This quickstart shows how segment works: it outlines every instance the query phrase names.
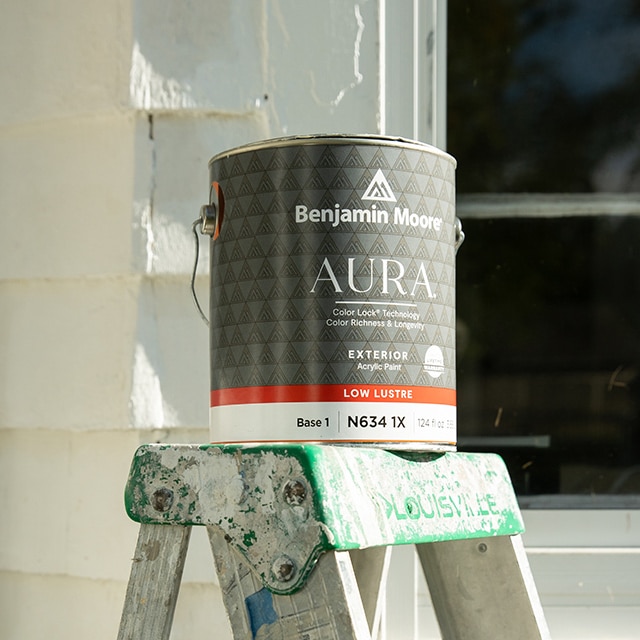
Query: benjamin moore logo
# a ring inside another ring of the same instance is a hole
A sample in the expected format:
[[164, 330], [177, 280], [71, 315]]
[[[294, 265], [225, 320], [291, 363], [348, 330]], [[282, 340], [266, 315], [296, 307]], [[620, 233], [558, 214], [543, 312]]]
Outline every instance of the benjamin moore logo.
[[[435, 212], [430, 214], [413, 212], [406, 206], [394, 206], [392, 212], [380, 207], [375, 203], [358, 207], [346, 207], [337, 202], [333, 205], [311, 208], [306, 204], [296, 203], [294, 214], [296, 224], [311, 223], [330, 224], [333, 228], [342, 225], [363, 224], [386, 225], [391, 224], [425, 230], [433, 230], [437, 233], [441, 232], [443, 225], [443, 218]], [[362, 200], [377, 201], [396, 203], [397, 199], [389, 183], [382, 170], [378, 169], [363, 194]], [[433, 368], [429, 374], [435, 374]], [[430, 292], [428, 297], [433, 297]]]
[[362, 197], [363, 200], [373, 200], [391, 202], [396, 202], [397, 199], [381, 169], [378, 169]]

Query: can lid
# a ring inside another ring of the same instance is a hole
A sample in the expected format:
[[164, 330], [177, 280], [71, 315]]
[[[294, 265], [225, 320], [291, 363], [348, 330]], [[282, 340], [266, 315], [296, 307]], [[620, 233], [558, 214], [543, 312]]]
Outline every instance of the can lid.
[[455, 168], [457, 163], [454, 157], [435, 146], [422, 142], [401, 137], [397, 137], [375, 134], [308, 134], [283, 137], [261, 140], [227, 150], [213, 156], [209, 162], [209, 165], [217, 161], [239, 154], [256, 150], [289, 146], [346, 144], [373, 145], [405, 148], [428, 152], [442, 157], [452, 162]]

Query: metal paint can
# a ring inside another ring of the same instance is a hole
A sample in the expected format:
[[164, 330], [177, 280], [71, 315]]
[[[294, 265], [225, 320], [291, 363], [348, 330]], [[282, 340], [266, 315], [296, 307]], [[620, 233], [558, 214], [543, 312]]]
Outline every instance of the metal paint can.
[[456, 251], [455, 160], [443, 151], [419, 142], [380, 136], [319, 135], [282, 138], [251, 144], [216, 155], [209, 161], [211, 203], [203, 209], [203, 229], [211, 234], [210, 309], [211, 388], [210, 429], [212, 442], [318, 442], [359, 444], [409, 450], [452, 450], [456, 444], [455, 332], [455, 255]]

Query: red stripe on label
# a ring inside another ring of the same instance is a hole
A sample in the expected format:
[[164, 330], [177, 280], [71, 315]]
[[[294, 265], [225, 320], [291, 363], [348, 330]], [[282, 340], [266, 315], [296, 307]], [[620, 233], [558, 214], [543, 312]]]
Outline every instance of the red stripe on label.
[[231, 388], [211, 391], [211, 407], [231, 405], [266, 403], [312, 402], [398, 402], [447, 405], [456, 406], [456, 390], [436, 387], [379, 385], [288, 385], [286, 386], [264, 386]]

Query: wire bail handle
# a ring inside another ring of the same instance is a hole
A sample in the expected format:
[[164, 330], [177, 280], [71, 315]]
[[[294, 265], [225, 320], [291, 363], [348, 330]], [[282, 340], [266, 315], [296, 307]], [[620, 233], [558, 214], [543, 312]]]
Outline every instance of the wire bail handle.
[[456, 216], [454, 225], [455, 241], [454, 246], [456, 255], [460, 247], [463, 243], [465, 239], [465, 234], [462, 227], [462, 222], [459, 217]]
[[195, 252], [194, 263], [190, 283], [192, 298], [197, 309], [204, 323], [209, 326], [209, 320], [203, 310], [199, 302], [195, 288], [195, 281], [199, 257], [199, 242], [198, 227], [200, 227], [200, 233], [204, 235], [208, 235], [213, 239], [217, 236], [219, 229], [218, 212], [219, 208], [217, 204], [213, 202], [202, 206], [200, 210], [200, 216], [192, 224], [192, 229], [195, 241]]

